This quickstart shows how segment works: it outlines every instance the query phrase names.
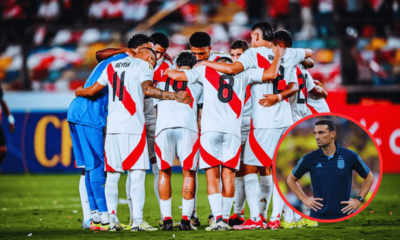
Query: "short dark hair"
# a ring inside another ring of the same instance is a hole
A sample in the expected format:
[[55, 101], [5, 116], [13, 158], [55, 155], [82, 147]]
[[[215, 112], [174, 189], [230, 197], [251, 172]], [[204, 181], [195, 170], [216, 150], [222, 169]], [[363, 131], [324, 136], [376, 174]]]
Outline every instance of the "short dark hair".
[[239, 48], [243, 49], [243, 51], [247, 50], [249, 47], [248, 43], [244, 40], [237, 40], [233, 42], [230, 48], [231, 50], [234, 49], [239, 49]]
[[225, 60], [225, 62], [233, 63], [232, 59], [228, 57], [222, 57], [218, 58], [216, 62], [222, 62], [220, 61]]
[[157, 62], [157, 57], [155, 52], [152, 48], [144, 47], [141, 49], [141, 51], [145, 49], [145, 50], [149, 50], [153, 55], [155, 59], [155, 64], [154, 62], [153, 68], [156, 66]]
[[293, 43], [292, 37], [290, 32], [286, 30], [279, 30], [275, 32], [274, 33], [274, 39], [272, 41], [275, 45], [280, 42], [283, 42], [286, 48], [287, 47], [292, 47], [292, 43]]
[[140, 46], [149, 42], [153, 42], [153, 39], [148, 36], [144, 34], [136, 34], [131, 37], [131, 38], [128, 42], [128, 48], [136, 48]]
[[315, 123], [315, 126], [320, 125], [327, 125], [329, 129], [330, 132], [335, 131], [336, 131], [336, 127], [332, 120], [327, 119], [323, 119], [318, 121]]
[[193, 47], [199, 48], [202, 47], [207, 47], [211, 46], [211, 38], [209, 34], [205, 32], [194, 32], [196, 33], [192, 34], [189, 40], [190, 46]]
[[274, 32], [273, 28], [270, 23], [266, 22], [258, 22], [260, 23], [256, 23], [252, 28], [251, 31], [253, 31], [257, 29], [260, 29], [263, 33], [263, 40], [268, 41], [272, 41], [272, 40], [274, 36]]
[[189, 66], [191, 68], [197, 63], [197, 59], [196, 58], [192, 53], [188, 52], [182, 52], [177, 58], [176, 62], [178, 67], [187, 66]]
[[154, 40], [154, 44], [157, 44], [164, 48], [168, 48], [170, 44], [169, 42], [169, 38], [165, 34], [158, 32], [151, 34], [151, 38]]

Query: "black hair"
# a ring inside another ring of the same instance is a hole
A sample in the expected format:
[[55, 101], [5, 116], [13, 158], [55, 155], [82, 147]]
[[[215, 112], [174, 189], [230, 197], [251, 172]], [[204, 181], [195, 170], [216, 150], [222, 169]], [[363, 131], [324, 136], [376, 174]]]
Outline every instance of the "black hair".
[[329, 129], [330, 132], [335, 131], [336, 131], [336, 127], [332, 120], [327, 119], [323, 119], [318, 121], [315, 123], [315, 126], [320, 125], [327, 125]]
[[222, 57], [218, 58], [217, 62], [222, 62], [219, 60], [225, 60], [226, 62], [233, 63], [232, 59], [228, 57]]
[[140, 50], [145, 50], [143, 49], [149, 50], [153, 55], [155, 60], [155, 64], [154, 62], [153, 68], [156, 66], [157, 62], [157, 57], [155, 52], [152, 48], [144, 47]]
[[275, 32], [274, 33], [274, 39], [271, 41], [276, 45], [280, 41], [284, 43], [285, 47], [289, 47], [288, 48], [292, 47], [292, 43], [293, 43], [292, 37], [290, 32], [286, 30], [279, 30]]
[[187, 66], [189, 66], [191, 68], [197, 63], [197, 59], [196, 58], [192, 53], [188, 52], [182, 52], [177, 58], [176, 62], [178, 67]]
[[199, 48], [202, 47], [207, 47], [211, 46], [211, 39], [210, 35], [205, 32], [194, 32], [196, 33], [192, 34], [189, 40], [190, 46], [193, 47]]
[[260, 23], [256, 23], [252, 28], [251, 31], [253, 31], [257, 29], [260, 29], [262, 31], [263, 35], [263, 40], [268, 41], [272, 41], [272, 40], [274, 36], [274, 31], [272, 25], [267, 22], [258, 22]]
[[132, 48], [134, 49], [140, 46], [149, 42], [153, 42], [153, 39], [148, 36], [144, 34], [136, 34], [131, 37], [131, 38], [128, 42], [128, 48]]
[[168, 48], [170, 44], [169, 41], [169, 39], [165, 34], [158, 32], [151, 34], [151, 38], [154, 40], [154, 44], [157, 44], [164, 48]]
[[234, 49], [243, 49], [243, 51], [247, 50], [249, 47], [248, 43], [244, 40], [237, 40], [233, 42], [230, 48], [231, 50]]

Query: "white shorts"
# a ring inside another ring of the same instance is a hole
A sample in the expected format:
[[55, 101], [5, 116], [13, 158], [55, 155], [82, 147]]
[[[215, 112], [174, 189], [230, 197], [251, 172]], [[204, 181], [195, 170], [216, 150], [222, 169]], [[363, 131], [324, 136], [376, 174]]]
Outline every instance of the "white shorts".
[[199, 168], [204, 169], [221, 165], [227, 167], [237, 170], [239, 170], [239, 160], [241, 148], [241, 142], [240, 138], [234, 135], [225, 133], [217, 132], [207, 132], [202, 134], [200, 138], [200, 163]]
[[154, 143], [156, 124], [152, 124], [148, 125], [146, 123], [146, 132], [147, 142], [149, 158], [150, 159], [154, 157], [155, 157]]
[[165, 129], [160, 132], [155, 139], [155, 148], [157, 163], [157, 165], [160, 170], [164, 170], [169, 168], [173, 166], [176, 153], [181, 162], [182, 168], [186, 170], [191, 170], [193, 171], [197, 169], [199, 155], [198, 151], [200, 142], [199, 138], [198, 133], [185, 128], [171, 128], [169, 129]]
[[245, 145], [248, 138], [251, 125], [251, 116], [243, 116], [242, 120], [241, 131], [241, 153], [240, 160], [243, 161], [245, 148]]
[[142, 135], [124, 134], [107, 134], [106, 138], [105, 147], [105, 165], [106, 171], [121, 172], [132, 169], [138, 169], [145, 170], [149, 169], [149, 161], [148, 154], [145, 131]]
[[251, 129], [248, 139], [246, 143], [245, 151], [244, 164], [253, 166], [262, 167], [271, 167], [272, 163], [273, 155], [274, 157], [275, 150], [281, 137], [284, 133], [289, 127], [284, 128], [270, 129]]

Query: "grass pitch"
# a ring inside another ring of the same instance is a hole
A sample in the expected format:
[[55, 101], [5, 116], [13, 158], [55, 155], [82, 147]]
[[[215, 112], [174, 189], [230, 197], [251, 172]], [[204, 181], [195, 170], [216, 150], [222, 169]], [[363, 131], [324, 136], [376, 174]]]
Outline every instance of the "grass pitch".
[[[339, 223], [327, 224], [320, 223], [319, 227], [315, 228], [268, 230], [240, 231], [208, 232], [204, 230], [210, 210], [206, 192], [206, 180], [204, 174], [199, 174], [198, 213], [202, 226], [196, 231], [179, 231], [176, 227], [174, 231], [140, 232], [121, 231], [117, 232], [97, 232], [81, 229], [82, 211], [79, 198], [78, 185], [80, 175], [0, 175], [0, 238], [9, 239], [74, 239], [78, 238], [87, 239], [120, 239], [125, 238], [156, 239], [199, 239], [203, 238], [224, 239], [297, 239], [301, 238], [316, 239], [326, 238], [331, 239], [400, 239], [400, 175], [383, 175], [381, 186], [375, 198], [365, 210], [351, 219]], [[144, 217], [152, 226], [157, 226], [160, 214], [153, 188], [153, 174], [148, 174], [146, 178], [146, 200], [144, 212]], [[172, 214], [175, 221], [179, 221], [181, 216], [181, 189], [183, 178], [181, 174], [173, 174]], [[127, 204], [119, 204], [118, 215], [121, 222], [128, 223], [129, 212]], [[122, 175], [119, 186], [119, 198], [126, 198], [125, 185], [126, 175]], [[248, 217], [248, 209], [246, 209], [246, 217]]]

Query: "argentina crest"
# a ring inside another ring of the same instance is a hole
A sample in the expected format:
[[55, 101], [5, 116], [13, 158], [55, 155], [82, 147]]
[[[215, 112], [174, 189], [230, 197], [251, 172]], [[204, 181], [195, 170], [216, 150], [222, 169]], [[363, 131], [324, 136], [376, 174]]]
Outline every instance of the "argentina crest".
[[345, 167], [345, 163], [343, 158], [341, 157], [343, 156], [339, 156], [339, 158], [337, 162], [337, 165], [339, 169], [344, 169]]

